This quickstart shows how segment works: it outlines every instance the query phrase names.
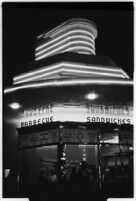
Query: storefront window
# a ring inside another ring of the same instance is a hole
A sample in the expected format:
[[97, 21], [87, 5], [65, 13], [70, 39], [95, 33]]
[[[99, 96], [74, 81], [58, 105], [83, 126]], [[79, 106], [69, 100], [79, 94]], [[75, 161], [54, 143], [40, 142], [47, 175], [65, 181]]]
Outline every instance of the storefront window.
[[126, 146], [118, 144], [119, 145], [112, 145], [111, 144], [107, 145], [101, 146], [101, 160], [102, 176], [102, 180], [105, 181], [112, 181], [120, 179], [124, 179], [129, 177], [132, 175], [133, 171], [132, 157], [133, 157], [132, 151], [130, 150], [130, 146]]
[[119, 143], [119, 139], [118, 132], [117, 132], [113, 130], [109, 131], [106, 131], [101, 133], [101, 143], [110, 143], [114, 144]]

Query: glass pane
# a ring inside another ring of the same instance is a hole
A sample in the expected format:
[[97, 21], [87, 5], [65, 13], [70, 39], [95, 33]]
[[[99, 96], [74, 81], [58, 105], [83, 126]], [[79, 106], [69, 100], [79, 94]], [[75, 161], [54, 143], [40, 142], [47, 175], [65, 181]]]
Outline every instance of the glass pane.
[[127, 178], [131, 175], [133, 174], [133, 154], [129, 146], [117, 145], [104, 145], [106, 146], [101, 146], [101, 163], [102, 169], [103, 181], [110, 181]]
[[87, 165], [88, 171], [93, 180], [98, 181], [98, 154], [97, 145], [66, 145], [66, 171], [67, 177], [70, 177], [72, 169], [74, 168], [76, 171], [77, 173], [78, 171], [80, 166], [83, 161], [85, 161]]
[[119, 143], [119, 140], [118, 133], [114, 131], [105, 131], [105, 132], [101, 134], [101, 142], [106, 143], [111, 143], [116, 144], [114, 143]]
[[124, 130], [126, 131], [121, 130], [120, 133], [121, 138], [120, 136], [121, 140], [121, 144], [122, 143], [133, 145], [133, 131], [131, 130]]

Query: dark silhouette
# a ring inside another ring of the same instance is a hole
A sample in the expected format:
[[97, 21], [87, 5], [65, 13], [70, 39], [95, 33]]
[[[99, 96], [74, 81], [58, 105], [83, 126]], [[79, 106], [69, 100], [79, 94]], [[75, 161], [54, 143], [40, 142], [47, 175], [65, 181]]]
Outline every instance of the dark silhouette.
[[105, 197], [95, 182], [91, 179], [90, 175], [90, 171], [86, 163], [84, 161], [80, 167], [78, 172], [77, 173], [76, 168], [72, 168], [71, 174], [69, 179], [64, 178], [64, 176], [62, 180], [61, 178], [57, 180], [57, 179], [56, 175], [54, 171], [49, 171], [48, 174], [43, 171], [39, 176], [33, 192], [31, 192], [29, 197], [30, 201], [106, 201]]

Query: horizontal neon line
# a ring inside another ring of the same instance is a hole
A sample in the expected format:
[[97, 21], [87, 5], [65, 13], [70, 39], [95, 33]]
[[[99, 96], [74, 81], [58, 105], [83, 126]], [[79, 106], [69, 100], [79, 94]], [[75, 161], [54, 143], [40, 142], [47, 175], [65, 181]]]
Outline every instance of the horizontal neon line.
[[[60, 45], [65, 42], [70, 42], [70, 40], [76, 38], [74, 39], [78, 38], [80, 38], [76, 36], [73, 36], [69, 37], [57, 43], [56, 43], [53, 45], [40, 51], [34, 54], [37, 55], [38, 55], [51, 49], [55, 47]], [[93, 46], [92, 47], [95, 51], [95, 46], [90, 43], [86, 41], [74, 40], [78, 43], [85, 43], [91, 45], [89, 46]]]
[[35, 75], [35, 74], [40, 73], [48, 72], [49, 70], [53, 70], [57, 68], [65, 66], [67, 67], [69, 66], [73, 68], [82, 68], [92, 70], [90, 69], [99, 70], [107, 71], [118, 72], [124, 72], [120, 69], [104, 68], [99, 67], [95, 66], [91, 66], [90, 64], [90, 66], [78, 64], [76, 64], [68, 62], [61, 62], [63, 63], [56, 64], [49, 66], [46, 67], [40, 70], [35, 70], [37, 71], [32, 72], [22, 75], [18, 76], [13, 79], [14, 81], [24, 78]]
[[79, 68], [93, 69], [96, 70], [94, 69], [100, 70], [111, 71], [116, 72], [116, 71], [120, 72], [120, 69], [104, 68], [103, 68], [95, 66], [90, 66], [92, 65], [89, 66], [80, 64], [76, 64], [69, 62], [63, 62], [63, 66], [67, 66]]
[[129, 85], [133, 85], [133, 81], [118, 80], [114, 80], [108, 79], [109, 80], [102, 79], [98, 79], [99, 78], [95, 79], [89, 79], [91, 80], [83, 79], [75, 80], [63, 81], [59, 81], [47, 82], [49, 83], [45, 82], [33, 84], [29, 84], [16, 87], [10, 88], [4, 90], [4, 93], [7, 93], [15, 91], [21, 89], [32, 88], [39, 87], [43, 87], [60, 86], [67, 86], [76, 85], [83, 84], [81, 85], [91, 84], [95, 84], [99, 85], [103, 84], [107, 85], [112, 84]]
[[[64, 52], [71, 51], [81, 49], [86, 51], [86, 50], [90, 51], [88, 53], [90, 54], [91, 52], [94, 56], [95, 54], [95, 52], [93, 50], [86, 47], [71, 47], [63, 51]], [[79, 50], [79, 51], [80, 51], [81, 50]], [[85, 51], [85, 53], [86, 53], [86, 52]]]
[[23, 83], [28, 81], [32, 81], [35, 80], [35, 81], [39, 78], [50, 76], [50, 75], [58, 73], [62, 70], [60, 69], [53, 71], [48, 73], [37, 76], [32, 77], [24, 80], [18, 81], [14, 84], [16, 84]]
[[124, 76], [122, 75], [108, 73], [102, 72], [94, 72], [82, 70], [76, 70], [64, 68], [60, 69], [58, 69], [58, 70], [43, 74], [42, 72], [42, 74], [37, 76], [33, 76], [33, 77], [22, 80], [16, 82], [15, 84], [23, 83], [29, 81], [31, 81], [35, 80], [35, 81], [39, 78], [41, 78], [49, 76], [53, 74], [59, 73], [60, 72], [64, 72], [62, 71], [67, 72], [69, 72], [74, 73], [72, 72], [85, 74], [92, 75], [92, 74], [99, 75], [109, 76], [116, 77], [120, 77], [124, 78]]
[[45, 69], [38, 70], [34, 72], [26, 73], [28, 74], [18, 76], [14, 78], [14, 81], [24, 78], [35, 75], [35, 74], [40, 73], [46, 72], [50, 70], [54, 70], [55, 69], [61, 67], [61, 63], [57, 64], [55, 64], [51, 66], [45, 67], [43, 68]]
[[[42, 48], [54, 42], [55, 42], [60, 39], [65, 37], [66, 36], [70, 35], [70, 34], [74, 33], [78, 34], [76, 33], [85, 33], [89, 35], [90, 35], [90, 32], [85, 31], [81, 30], [72, 30], [74, 31], [70, 31], [52, 40], [40, 46], [35, 49], [37, 51]], [[90, 37], [90, 39], [94, 44], [94, 39], [93, 41]], [[86, 37], [87, 37], [87, 36], [86, 35]]]
[[97, 72], [84, 71], [80, 70], [64, 69], [63, 70], [67, 72], [72, 72], [85, 74], [89, 74], [102, 75], [111, 76], [115, 77], [119, 77], [122, 78], [120, 77], [124, 78], [124, 76], [122, 75], [113, 74], [109, 73]]
[[[62, 28], [61, 29], [56, 31], [55, 33], [51, 34], [51, 37], [53, 37], [66, 30], [73, 27], [73, 26], [76, 27], [78, 26], [80, 27], [89, 29], [91, 31], [93, 30], [91, 28], [93, 27], [89, 28], [91, 27], [87, 27], [87, 25], [84, 25], [77, 23], [72, 25], [67, 25], [66, 27]], [[90, 33], [90, 34], [93, 38], [94, 40], [94, 36], [93, 33], [88, 32]], [[79, 26], [79, 25], [80, 25], [81, 26]]]
[[[86, 26], [90, 26], [90, 24], [92, 28], [92, 24], [89, 22], [83, 22], [81, 19], [80, 21], [76, 22], [78, 21], [74, 22], [69, 22], [67, 25], [65, 22], [54, 28], [50, 31], [45, 34], [44, 33], [45, 37], [46, 37], [59, 30], [63, 28], [63, 27], [67, 27], [66, 26], [75, 24], [76, 26], [77, 23], [80, 24], [78, 23], [83, 24]], [[94, 25], [93, 26], [94, 28]]]
[[85, 52], [78, 51], [80, 52], [77, 53], [82, 54], [88, 54], [89, 55], [91, 53]]
[[[70, 45], [74, 44], [74, 42], [69, 42], [69, 43], [58, 48], [54, 50], [49, 52], [49, 53], [44, 54], [41, 56], [36, 57], [35, 60], [39, 60], [43, 58], [50, 56], [48, 55], [53, 55], [55, 53], [61, 53], [57, 51], [59, 51], [63, 50], [64, 53], [63, 47], [64, 48], [66, 48]], [[77, 48], [79, 48], [83, 49], [83, 47], [81, 46], [77, 46]], [[90, 50], [90, 49], [86, 47], [86, 49]], [[85, 47], [84, 46], [84, 48], [85, 48]], [[92, 51], [93, 51], [93, 50], [92, 49]]]
[[[38, 50], [41, 49], [46, 46], [47, 46], [52, 43], [54, 42], [54, 40], [57, 42], [59, 39], [61, 38], [65, 38], [64, 39], [64, 40], [63, 39], [59, 42], [57, 44], [63, 41], [65, 40], [69, 40], [67, 39], [71, 40], [69, 39], [73, 38], [71, 39], [76, 38], [80, 38], [88, 40], [95, 46], [95, 44], [93, 40], [89, 37], [88, 36], [76, 35], [69, 35], [69, 32], [63, 35], [61, 36], [63, 37], [60, 37], [53, 40], [47, 43], [46, 42], [42, 45], [40, 47], [42, 46], [42, 48], [37, 49], [36, 47], [36, 51], [40, 51]], [[55, 44], [51, 46], [51, 47], [55, 45], [56, 45], [56, 44], [55, 42]], [[63, 36], [68, 36], [66, 37]], [[71, 32], [73, 32], [72, 30]], [[56, 40], [57, 39], [57, 41]]]
[[77, 64], [72, 64], [68, 62], [64, 63], [63, 62], [63, 66], [67, 66], [68, 64], [68, 66], [80, 68], [80, 67], [86, 69], [92, 69], [97, 70], [95, 69], [99, 70], [108, 71], [116, 72], [120, 72], [124, 74], [125, 76], [125, 78], [129, 78], [125, 72], [121, 69], [106, 68], [96, 67], [98, 66], [91, 66], [90, 64], [90, 67], [85, 65]]

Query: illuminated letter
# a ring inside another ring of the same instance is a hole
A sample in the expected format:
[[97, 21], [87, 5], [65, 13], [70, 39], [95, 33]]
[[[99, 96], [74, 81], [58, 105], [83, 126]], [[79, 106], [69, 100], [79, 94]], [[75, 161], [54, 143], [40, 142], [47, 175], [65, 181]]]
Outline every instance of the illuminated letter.
[[132, 123], [130, 121], [130, 119], [127, 119], [128, 124]]
[[125, 119], [124, 120], [123, 118], [122, 123], [125, 124]]
[[87, 117], [87, 122], [90, 122], [90, 117]]
[[101, 118], [101, 122], [104, 123], [105, 123], [105, 119], [103, 118]]
[[32, 126], [32, 121], [29, 121], [29, 126]]
[[92, 122], [95, 122], [95, 117], [92, 117]]
[[38, 124], [42, 123], [41, 122], [41, 119], [38, 119]]
[[24, 127], [24, 122], [21, 122], [21, 127]]
[[110, 118], [106, 118], [106, 123], [110, 123]]
[[33, 120], [33, 125], [36, 125], [36, 120]]
[[96, 121], [99, 122], [100, 122], [100, 118], [98, 116]]
[[118, 119], [118, 124], [122, 124], [122, 120], [120, 119]]
[[25, 127], [29, 126], [28, 125], [28, 122], [25, 122]]
[[46, 123], [45, 122], [45, 118], [42, 119], [42, 124]]
[[53, 116], [50, 117], [50, 122], [53, 122]]
[[111, 119], [113, 120], [113, 123], [117, 123], [116, 120], [118, 118]]

